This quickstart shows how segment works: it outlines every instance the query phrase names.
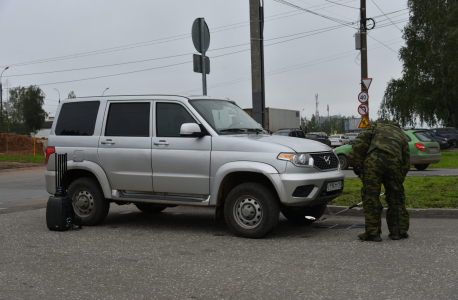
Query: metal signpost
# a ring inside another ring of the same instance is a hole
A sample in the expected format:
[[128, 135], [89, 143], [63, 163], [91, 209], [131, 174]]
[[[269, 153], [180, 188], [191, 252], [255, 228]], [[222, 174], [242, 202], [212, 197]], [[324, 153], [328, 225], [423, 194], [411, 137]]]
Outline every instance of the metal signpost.
[[203, 95], [207, 95], [207, 89], [206, 74], [209, 74], [210, 70], [210, 62], [209, 58], [205, 56], [205, 52], [208, 50], [210, 42], [210, 33], [207, 25], [204, 18], [198, 18], [193, 22], [192, 29], [192, 39], [196, 50], [203, 55], [194, 54], [193, 57], [194, 72], [202, 73]]

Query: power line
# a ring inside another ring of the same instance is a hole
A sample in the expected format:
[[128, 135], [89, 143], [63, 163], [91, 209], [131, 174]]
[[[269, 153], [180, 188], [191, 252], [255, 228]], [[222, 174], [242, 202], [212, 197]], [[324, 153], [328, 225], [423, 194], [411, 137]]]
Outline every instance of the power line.
[[[286, 72], [305, 67], [311, 66], [322, 63], [342, 58], [354, 55], [354, 50], [350, 51], [338, 54], [315, 60], [297, 65], [291, 66], [270, 71], [266, 72], [266, 76], [274, 75]], [[236, 79], [229, 81], [220, 83], [209, 86], [209, 88], [221, 87], [222, 86], [239, 83], [240, 82], [251, 80], [251, 77], [246, 77], [242, 78]], [[395, 38], [387, 41], [389, 45], [394, 44], [401, 41], [394, 41], [402, 38]], [[201, 90], [199, 89], [195, 89], [191, 90], [187, 90], [179, 93], [190, 93]], [[384, 46], [376, 46], [371, 48], [371, 50], [382, 48]]]
[[375, 0], [371, 0], [374, 4], [375, 5], [376, 5], [379, 10], [384, 14], [386, 18], [390, 20], [393, 25], [397, 27], [395, 28], [399, 28], [398, 29], [402, 34], [402, 30], [394, 24], [391, 20], [381, 9], [374, 1]]
[[342, 4], [328, 0], [325, 0], [325, 1], [336, 4], [337, 5], [345, 6], [346, 7], [355, 9], [359, 10], [359, 8], [354, 7]]
[[[185, 62], [180, 63], [163, 66], [133, 71], [99, 76], [87, 78], [50, 83], [40, 84], [38, 85], [47, 85], [64, 83], [80, 81], [110, 77], [129, 74], [141, 72], [158, 69], [189, 63], [191, 62], [189, 61]], [[273, 43], [264, 46], [266, 47], [281, 43], [282, 43], [298, 39], [322, 33], [339, 28], [345, 27], [343, 26], [332, 26], [330, 27], [324, 28], [310, 31], [302, 33], [303, 34], [307, 33], [311, 33], [306, 35], [294, 38]], [[243, 50], [237, 51], [229, 53], [216, 56], [212, 57], [215, 58], [225, 56], [250, 50], [251, 49], [245, 49]], [[243, 44], [233, 46], [229, 46], [216, 49], [214, 50], [219, 50], [229, 48], [236, 47], [244, 45], [248, 45], [249, 43]], [[271, 39], [268, 39], [271, 40], [288, 37], [289, 36], [280, 37]], [[396, 53], [394, 50], [388, 47], [392, 51]], [[388, 46], [381, 44], [386, 47]], [[312, 34], [311, 32], [316, 32]], [[379, 40], [373, 38], [377, 41]], [[190, 54], [185, 54], [188, 55]]]
[[[8, 64], [8, 66], [12, 66], [16, 67], [28, 65], [33, 64], [50, 62], [69, 59], [76, 58], [85, 57], [85, 56], [101, 54], [131, 49], [141, 47], [164, 43], [179, 40], [185, 39], [189, 38], [189, 33], [148, 41], [125, 45], [97, 50], [68, 55], [45, 59], [26, 62], [13, 64]], [[249, 24], [249, 21], [246, 21], [213, 28], [211, 32], [215, 33], [232, 29], [234, 29], [246, 26], [247, 25], [238, 26], [215, 31], [217, 29], [243, 24]], [[289, 14], [296, 15], [294, 12], [288, 12], [266, 17], [266, 19], [281, 15]], [[266, 21], [270, 21], [290, 16], [283, 16], [283, 17], [273, 19]], [[327, 5], [322, 3], [321, 5], [311, 6], [316, 7]], [[324, 9], [320, 8], [316, 10]]]

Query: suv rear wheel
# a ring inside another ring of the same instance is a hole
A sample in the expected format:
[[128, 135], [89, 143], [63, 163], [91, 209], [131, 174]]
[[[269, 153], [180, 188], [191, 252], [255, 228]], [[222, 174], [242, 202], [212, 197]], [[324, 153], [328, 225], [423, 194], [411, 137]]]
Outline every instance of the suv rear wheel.
[[[287, 207], [281, 211], [285, 218], [287, 218], [291, 222], [299, 224], [310, 224], [319, 219], [324, 213], [326, 211], [327, 205], [326, 203], [318, 205], [309, 207], [302, 207], [298, 208], [292, 207]], [[309, 216], [315, 218], [315, 220], [311, 220], [304, 217]]]
[[266, 187], [257, 183], [244, 183], [237, 186], [230, 191], [226, 199], [224, 206], [224, 213], [226, 222], [231, 230], [238, 236], [249, 238], [260, 238], [272, 230], [277, 225], [279, 218], [279, 204], [276, 196]]
[[76, 215], [81, 218], [84, 225], [96, 225], [102, 222], [106, 217], [109, 211], [110, 203], [105, 198], [98, 182], [92, 178], [79, 178], [71, 183], [68, 189], [68, 196], [72, 201], [73, 207]]

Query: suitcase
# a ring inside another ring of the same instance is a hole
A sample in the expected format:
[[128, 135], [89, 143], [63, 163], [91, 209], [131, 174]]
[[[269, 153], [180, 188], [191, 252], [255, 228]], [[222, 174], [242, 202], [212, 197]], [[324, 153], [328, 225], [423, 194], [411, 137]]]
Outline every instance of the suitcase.
[[50, 230], [57, 231], [65, 231], [73, 226], [73, 221], [75, 218], [71, 200], [67, 197], [55, 196], [50, 196], [47, 203], [46, 216], [46, 220], [47, 226]]

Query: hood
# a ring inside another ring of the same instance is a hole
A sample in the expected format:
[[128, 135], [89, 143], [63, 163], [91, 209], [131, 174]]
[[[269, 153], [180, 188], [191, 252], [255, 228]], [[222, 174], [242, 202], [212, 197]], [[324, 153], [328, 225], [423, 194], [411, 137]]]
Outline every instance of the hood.
[[332, 149], [326, 145], [320, 142], [302, 138], [298, 138], [283, 136], [278, 136], [259, 134], [260, 135], [252, 134], [241, 134], [237, 135], [222, 135], [217, 137], [231, 142], [231, 150], [236, 151], [249, 151], [246, 147], [257, 149], [261, 148], [265, 149], [274, 148], [286, 152], [323, 152], [332, 151]]

